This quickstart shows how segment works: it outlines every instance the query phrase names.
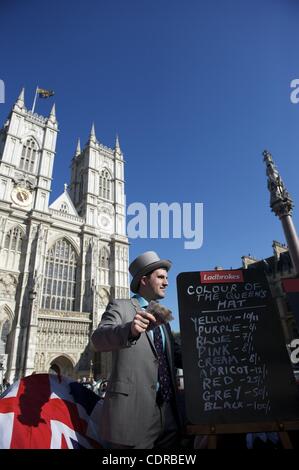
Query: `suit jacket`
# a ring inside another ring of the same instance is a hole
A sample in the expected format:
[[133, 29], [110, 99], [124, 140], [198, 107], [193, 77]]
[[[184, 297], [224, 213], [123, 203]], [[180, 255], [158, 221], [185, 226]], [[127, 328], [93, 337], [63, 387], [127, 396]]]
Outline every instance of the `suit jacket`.
[[[129, 337], [132, 321], [136, 313], [135, 309], [131, 300], [115, 300], [109, 304], [98, 327], [93, 334], [91, 340], [96, 350], [101, 352], [112, 351], [112, 372], [109, 380], [103, 405], [101, 421], [101, 438], [107, 441], [130, 446], [136, 445], [146, 431], [147, 424], [151, 419], [155, 405], [158, 376], [158, 362], [157, 355], [151, 335], [147, 332], [141, 335], [136, 341], [130, 342]], [[182, 367], [180, 348], [174, 341], [169, 325], [163, 325], [167, 357], [170, 368], [173, 387], [176, 395], [175, 372], [175, 367]]]

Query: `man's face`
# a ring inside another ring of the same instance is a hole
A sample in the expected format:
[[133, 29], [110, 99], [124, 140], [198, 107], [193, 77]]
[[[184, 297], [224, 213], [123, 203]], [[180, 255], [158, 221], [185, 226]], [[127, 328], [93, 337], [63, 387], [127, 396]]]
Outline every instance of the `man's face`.
[[144, 276], [141, 281], [142, 288], [143, 292], [143, 296], [149, 300], [156, 300], [161, 299], [165, 297], [166, 289], [168, 285], [168, 274], [166, 270], [161, 268], [154, 271], [148, 276]]

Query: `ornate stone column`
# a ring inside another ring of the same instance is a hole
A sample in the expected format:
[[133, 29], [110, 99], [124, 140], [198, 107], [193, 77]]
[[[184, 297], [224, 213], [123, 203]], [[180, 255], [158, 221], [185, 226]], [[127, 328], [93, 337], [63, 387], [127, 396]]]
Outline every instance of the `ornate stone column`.
[[266, 164], [266, 172], [268, 179], [268, 187], [270, 194], [270, 207], [277, 217], [278, 216], [281, 221], [289, 250], [289, 252], [296, 275], [299, 275], [299, 247], [298, 238], [295, 227], [293, 223], [292, 216], [293, 202], [288, 192], [285, 188], [284, 184], [273, 161], [272, 156], [266, 149], [263, 153], [264, 161]]

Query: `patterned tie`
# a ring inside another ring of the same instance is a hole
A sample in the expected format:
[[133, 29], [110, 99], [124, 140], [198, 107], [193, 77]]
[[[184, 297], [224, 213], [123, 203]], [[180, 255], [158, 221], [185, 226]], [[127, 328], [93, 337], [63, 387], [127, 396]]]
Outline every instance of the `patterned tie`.
[[158, 374], [159, 386], [158, 395], [160, 394], [162, 400], [168, 402], [171, 398], [173, 393], [172, 392], [170, 373], [166, 355], [163, 349], [163, 344], [161, 331], [159, 326], [153, 329], [154, 344], [157, 352], [159, 365], [158, 368]]

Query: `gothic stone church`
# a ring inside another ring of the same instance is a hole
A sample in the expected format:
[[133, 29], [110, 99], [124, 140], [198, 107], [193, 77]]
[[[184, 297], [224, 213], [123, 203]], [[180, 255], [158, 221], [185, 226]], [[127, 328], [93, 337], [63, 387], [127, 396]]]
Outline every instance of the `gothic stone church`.
[[109, 362], [106, 356], [94, 355], [89, 341], [92, 331], [96, 328], [110, 298], [125, 298], [129, 297], [128, 278], [128, 241], [126, 234], [124, 182], [124, 161], [117, 137], [114, 149], [108, 148], [97, 141], [93, 125], [87, 144], [81, 151], [79, 142], [74, 156], [71, 161], [71, 180], [68, 191], [66, 184], [63, 192], [53, 203], [49, 203], [58, 127], [54, 105], [48, 117], [42, 117], [26, 109], [23, 89], [0, 133], [0, 359], [3, 369], [0, 374], [11, 382], [22, 376], [49, 371], [52, 366], [58, 366], [62, 374], [74, 377], [90, 376], [91, 370], [95, 376], [108, 376]]

